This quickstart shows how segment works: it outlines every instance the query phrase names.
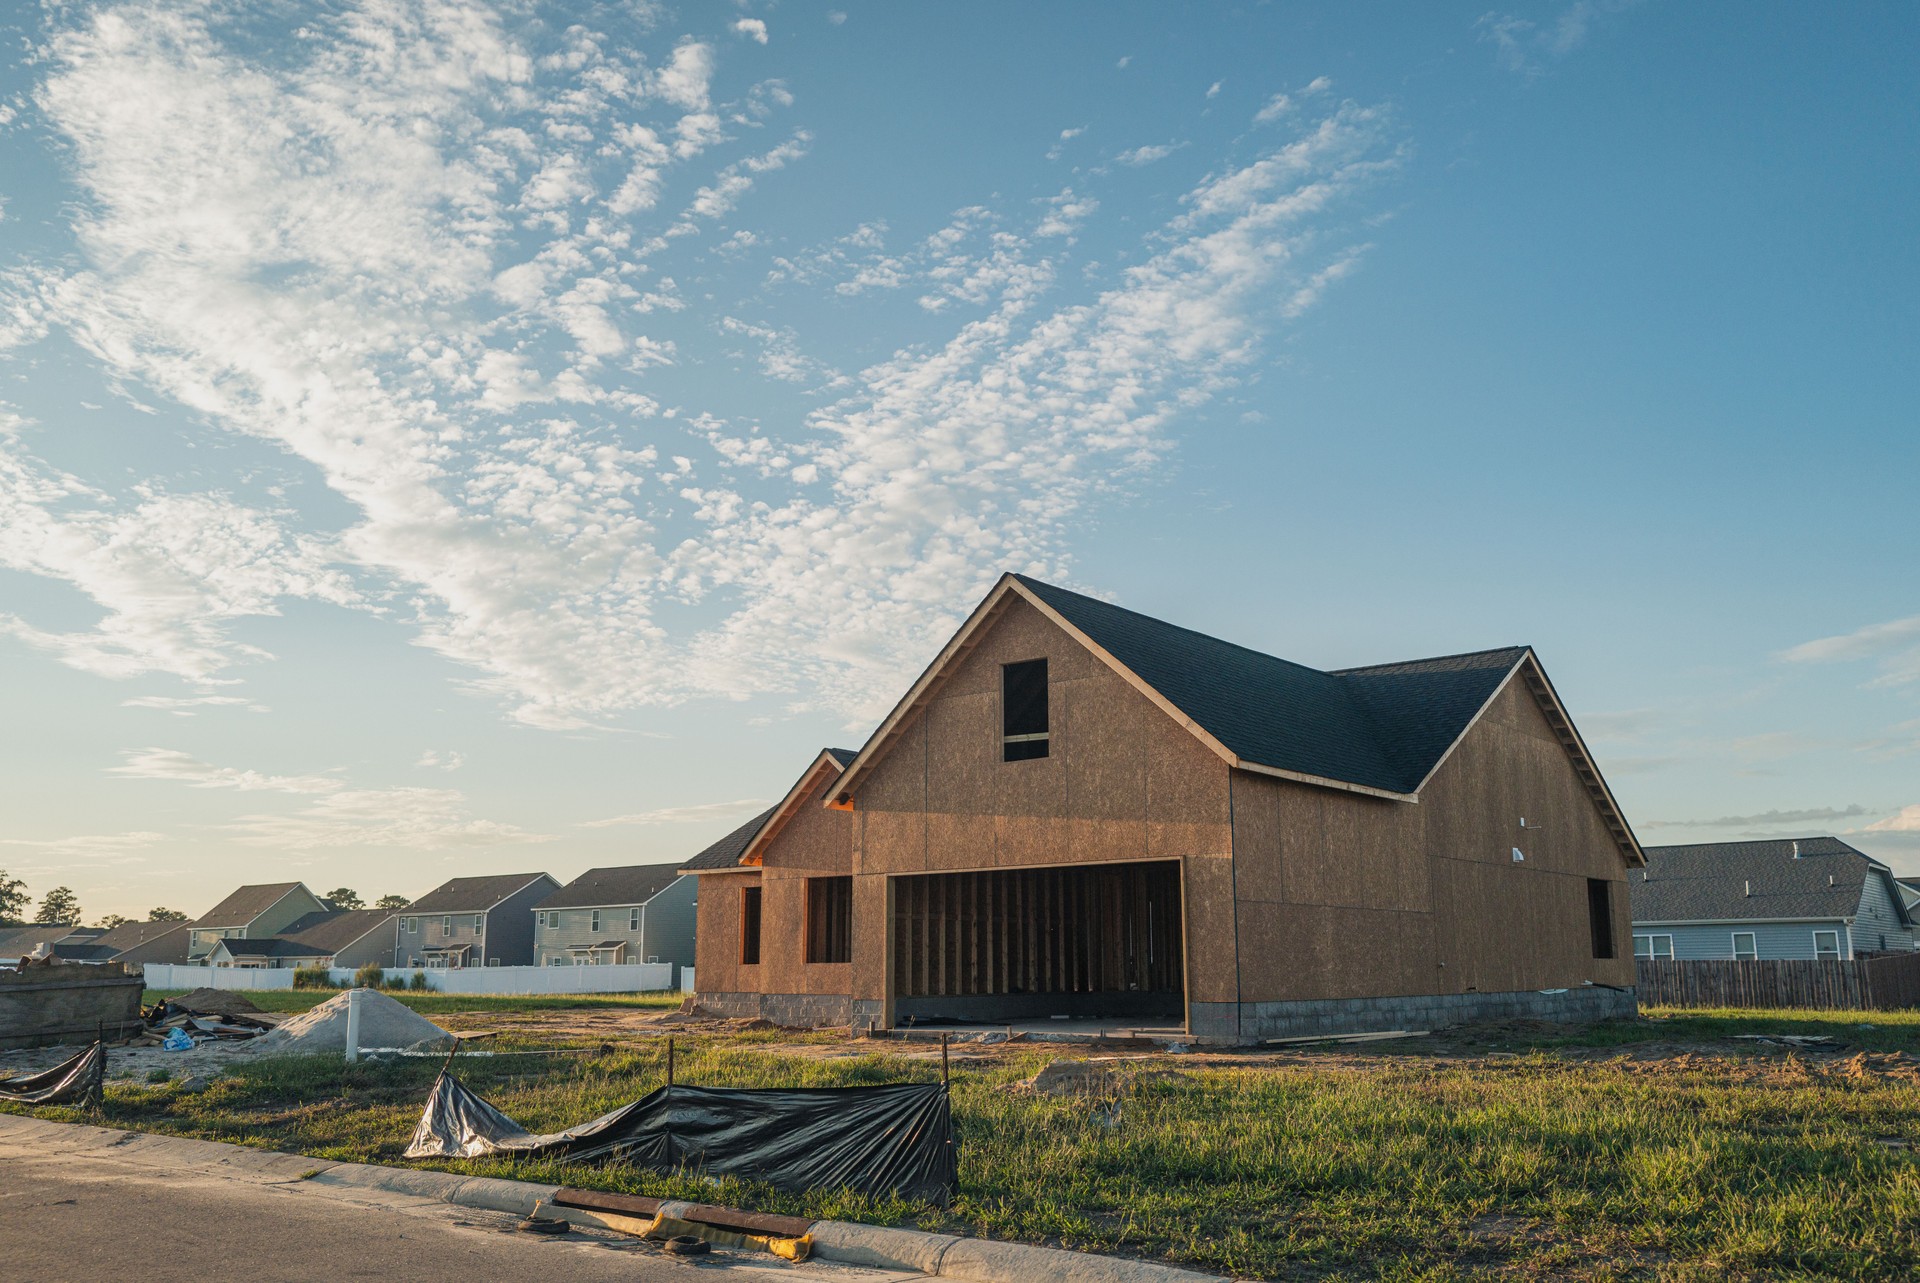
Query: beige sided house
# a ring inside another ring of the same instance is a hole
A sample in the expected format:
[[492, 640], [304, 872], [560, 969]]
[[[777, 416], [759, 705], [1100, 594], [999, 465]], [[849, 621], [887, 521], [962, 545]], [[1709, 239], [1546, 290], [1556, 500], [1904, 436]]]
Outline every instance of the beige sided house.
[[677, 863], [591, 869], [535, 905], [535, 944], [539, 966], [661, 963], [687, 967], [693, 963], [696, 878], [684, 875]]
[[202, 963], [220, 939], [270, 936], [278, 934], [294, 921], [308, 914], [328, 910], [329, 906], [300, 882], [241, 887], [190, 925], [188, 941], [188, 961]]
[[927, 1019], [991, 1023], [1055, 1017], [1161, 1025], [1219, 1044], [1331, 1032], [1418, 1028], [1480, 1018], [1596, 1019], [1635, 1011], [1626, 872], [1645, 863], [1637, 842], [1532, 650], [1519, 647], [1335, 671], [1310, 669], [1031, 579], [1004, 576], [851, 762], [823, 751], [775, 811], [723, 840], [739, 853], [691, 863], [700, 877], [697, 997], [711, 1009], [787, 1022], [892, 1027]]
[[548, 873], [540, 872], [458, 878], [450, 880], [400, 911], [396, 921], [396, 967], [460, 968], [479, 966], [521, 966], [534, 964], [533, 906], [560, 887]]

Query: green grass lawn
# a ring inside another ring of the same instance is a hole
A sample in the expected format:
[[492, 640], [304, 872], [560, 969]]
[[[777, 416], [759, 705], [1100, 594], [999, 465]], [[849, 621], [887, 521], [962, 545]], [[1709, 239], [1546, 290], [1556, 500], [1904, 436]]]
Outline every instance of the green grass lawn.
[[[945, 1209], [608, 1168], [496, 1161], [440, 1164], [457, 1170], [722, 1202], [774, 1211], [909, 1225], [1166, 1259], [1224, 1273], [1263, 1277], [1448, 1280], [1470, 1278], [1910, 1278], [1920, 1269], [1920, 1107], [1912, 1070], [1860, 1074], [1799, 1059], [1634, 1061], [1635, 1044], [1756, 1032], [1823, 1032], [1877, 1050], [1914, 1050], [1920, 1014], [1691, 1012], [1606, 1030], [1583, 1040], [1624, 1054], [1582, 1061], [1549, 1046], [1502, 1057], [1354, 1056], [1187, 1069], [1180, 1077], [1145, 1082], [1123, 1100], [1116, 1122], [1084, 1100], [1037, 1098], [1006, 1090], [1058, 1053], [1042, 1050], [956, 1066], [952, 1085], [961, 1152], [959, 1199]], [[168, 1085], [112, 1084], [108, 1122], [352, 1160], [397, 1163], [437, 1066], [265, 1060], [195, 1096]], [[540, 1131], [576, 1123], [644, 1094], [662, 1081], [664, 1046], [642, 1044], [608, 1052], [463, 1058], [455, 1072], [522, 1124]], [[782, 1056], [738, 1039], [680, 1038], [679, 1079], [734, 1086], [850, 1084], [930, 1077], [936, 1070], [885, 1052], [839, 1059]]]

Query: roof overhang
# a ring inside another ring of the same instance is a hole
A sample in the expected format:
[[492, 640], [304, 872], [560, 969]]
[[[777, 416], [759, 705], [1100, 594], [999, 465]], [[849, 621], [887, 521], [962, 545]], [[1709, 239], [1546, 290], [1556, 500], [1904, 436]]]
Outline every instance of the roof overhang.
[[[766, 849], [797, 813], [806, 798], [826, 781], [843, 774], [843, 767], [830, 750], [823, 749], [777, 805], [772, 815], [743, 850], [736, 867], [757, 867], [762, 864]], [[830, 804], [835, 800], [829, 796], [826, 801]]]

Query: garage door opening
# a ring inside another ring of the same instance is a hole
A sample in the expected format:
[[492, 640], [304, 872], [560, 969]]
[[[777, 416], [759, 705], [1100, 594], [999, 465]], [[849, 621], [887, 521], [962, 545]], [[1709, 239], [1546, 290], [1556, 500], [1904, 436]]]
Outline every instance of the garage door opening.
[[896, 877], [893, 881], [892, 977], [896, 1025], [932, 1021], [987, 1023], [1040, 1019], [1165, 1018], [1185, 1024], [1180, 865], [1170, 861]]

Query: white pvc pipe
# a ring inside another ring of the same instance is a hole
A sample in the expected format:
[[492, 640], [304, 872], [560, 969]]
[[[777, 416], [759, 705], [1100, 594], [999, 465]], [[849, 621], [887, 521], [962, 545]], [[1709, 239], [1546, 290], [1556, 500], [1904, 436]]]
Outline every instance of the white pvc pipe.
[[357, 987], [348, 991], [347, 1017], [345, 1039], [345, 1060], [350, 1063], [358, 1060], [361, 1006], [364, 989]]

